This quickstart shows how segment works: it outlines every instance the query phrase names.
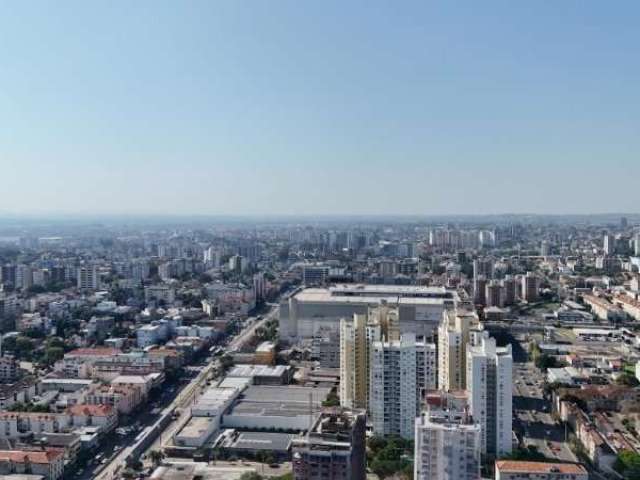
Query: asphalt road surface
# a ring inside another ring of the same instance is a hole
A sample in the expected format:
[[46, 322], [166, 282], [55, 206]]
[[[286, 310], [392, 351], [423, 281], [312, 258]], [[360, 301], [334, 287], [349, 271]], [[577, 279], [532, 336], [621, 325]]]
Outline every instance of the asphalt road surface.
[[522, 435], [524, 446], [534, 445], [543, 454], [547, 457], [570, 462], [576, 462], [577, 458], [570, 449], [565, 439], [566, 433], [565, 428], [554, 421], [551, 415], [551, 403], [543, 398], [544, 376], [532, 363], [514, 363], [513, 380], [514, 427]]

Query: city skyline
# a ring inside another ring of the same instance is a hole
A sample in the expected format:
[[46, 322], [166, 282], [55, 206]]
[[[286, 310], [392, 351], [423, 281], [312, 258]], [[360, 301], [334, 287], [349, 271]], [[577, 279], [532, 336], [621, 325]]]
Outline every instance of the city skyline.
[[16, 4], [0, 18], [0, 52], [5, 60], [0, 77], [0, 169], [4, 183], [2, 212], [16, 215], [87, 214], [182, 215], [410, 215], [594, 213], [637, 211], [638, 96], [633, 86], [640, 73], [636, 52], [640, 37], [636, 25], [640, 6], [624, 1], [614, 9], [595, 3], [529, 4], [501, 2], [453, 4], [406, 2], [401, 9], [375, 2], [365, 4], [273, 2], [193, 3], [180, 7], [164, 2], [119, 2], [102, 5], [67, 2], [62, 5]]

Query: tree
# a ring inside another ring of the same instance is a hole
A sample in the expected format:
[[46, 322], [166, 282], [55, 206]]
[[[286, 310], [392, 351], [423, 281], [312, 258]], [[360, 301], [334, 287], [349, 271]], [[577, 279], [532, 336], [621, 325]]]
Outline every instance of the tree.
[[340, 405], [340, 400], [334, 387], [329, 393], [327, 397], [322, 403], [323, 406], [328, 407], [335, 407]]
[[149, 453], [149, 457], [154, 465], [155, 466], [159, 466], [162, 461], [165, 457], [164, 453], [158, 450], [154, 450]]
[[44, 358], [46, 364], [51, 365], [64, 357], [64, 349], [59, 347], [48, 347], [45, 351], [45, 360]]
[[535, 363], [536, 367], [545, 372], [548, 368], [553, 368], [557, 366], [557, 362], [555, 357], [547, 354], [543, 354], [536, 357]]
[[35, 347], [35, 341], [27, 337], [20, 336], [16, 338], [15, 349], [16, 356], [20, 357], [29, 358]]
[[263, 478], [262, 476], [255, 472], [246, 472], [241, 475], [240, 480], [262, 480]]
[[381, 478], [391, 477], [399, 474], [405, 477], [410, 477], [413, 465], [410, 459], [413, 458], [413, 442], [405, 440], [399, 437], [391, 436], [386, 438], [380, 437], [374, 437], [369, 440], [368, 444], [370, 453], [369, 458], [369, 464], [372, 470]]
[[3, 351], [7, 351], [14, 352], [16, 351], [16, 347], [17, 341], [16, 337], [10, 336], [11, 337], [4, 338], [2, 344]]
[[44, 286], [40, 285], [34, 285], [30, 287], [29, 286], [28, 293], [31, 294], [40, 294], [46, 292], [46, 288]]
[[640, 454], [627, 450], [626, 450], [619, 453], [614, 464], [614, 469], [623, 476], [626, 480], [640, 480]]
[[220, 358], [220, 362], [222, 367], [225, 371], [229, 369], [234, 363], [233, 359], [230, 355], [226, 354]]
[[504, 460], [527, 461], [548, 461], [547, 457], [539, 451], [535, 445], [530, 445], [525, 448], [518, 448], [514, 450], [502, 458]]
[[201, 283], [209, 283], [213, 281], [213, 277], [210, 275], [206, 273], [203, 273], [198, 276], [198, 281]]
[[616, 384], [621, 385], [629, 386], [630, 387], [634, 387], [638, 386], [640, 382], [638, 380], [636, 377], [628, 372], [624, 372], [623, 374], [616, 379]]

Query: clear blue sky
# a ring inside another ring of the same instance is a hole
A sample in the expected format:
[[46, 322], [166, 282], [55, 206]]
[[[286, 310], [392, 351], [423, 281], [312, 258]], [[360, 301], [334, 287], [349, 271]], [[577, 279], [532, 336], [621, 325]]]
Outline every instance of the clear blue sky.
[[588, 0], [359, 2], [329, 1], [52, 1], [5, 1], [0, 8], [0, 212], [34, 213], [309, 214], [322, 213], [417, 214], [530, 212], [539, 213], [640, 212], [640, 2]]

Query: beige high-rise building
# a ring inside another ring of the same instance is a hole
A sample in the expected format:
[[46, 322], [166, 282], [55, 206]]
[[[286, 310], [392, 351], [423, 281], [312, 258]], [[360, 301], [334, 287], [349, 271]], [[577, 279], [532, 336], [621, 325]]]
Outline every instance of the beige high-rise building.
[[367, 315], [354, 314], [352, 319], [342, 319], [340, 323], [340, 402], [342, 407], [353, 409], [367, 409], [368, 385], [367, 374], [368, 370], [367, 331]]
[[377, 306], [369, 308], [368, 313], [368, 328], [372, 329], [378, 327], [377, 332], [377, 338], [373, 338], [372, 341], [377, 341], [381, 339], [388, 341], [395, 341], [400, 339], [399, 310], [397, 306], [392, 306], [385, 302], [384, 302]]
[[502, 280], [502, 284], [504, 291], [504, 302], [503, 302], [505, 306], [509, 306], [515, 304], [516, 300], [516, 296], [517, 284], [515, 279], [512, 275], [508, 275]]
[[496, 280], [492, 280], [486, 285], [485, 304], [488, 307], [500, 307], [504, 306], [504, 300], [505, 296], [504, 291], [504, 287]]
[[477, 315], [471, 311], [444, 311], [443, 319], [438, 329], [438, 389], [446, 391], [450, 391], [464, 389], [466, 385], [466, 347], [471, 339], [471, 331], [479, 328], [479, 321]]
[[538, 301], [539, 278], [532, 272], [527, 272], [522, 278], [522, 300], [530, 303]]
[[[399, 311], [397, 306], [391, 306], [383, 302], [379, 306], [369, 308], [367, 314], [354, 314], [351, 319], [341, 319], [340, 330], [340, 396], [341, 406], [348, 408], [370, 409], [370, 405], [372, 369], [373, 345], [377, 344], [385, 346], [402, 344], [399, 326]], [[416, 373], [411, 375], [414, 394], [418, 396], [425, 390], [435, 388], [436, 377], [435, 372], [435, 345], [415, 341], [415, 335], [409, 334], [402, 345], [406, 344], [409, 338], [413, 338], [412, 347], [414, 358], [414, 364], [412, 368]]]

